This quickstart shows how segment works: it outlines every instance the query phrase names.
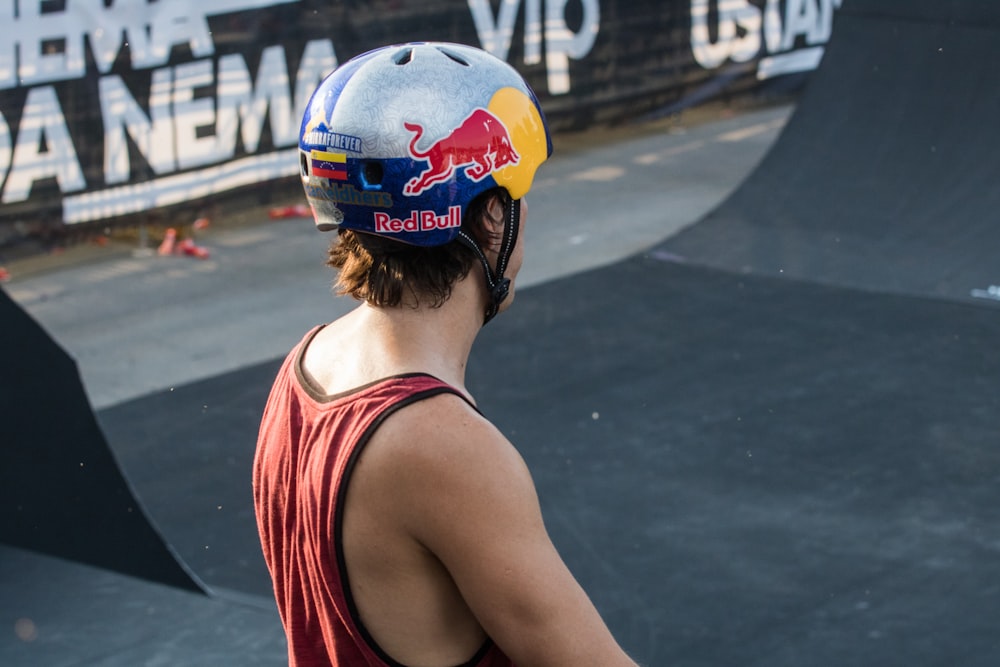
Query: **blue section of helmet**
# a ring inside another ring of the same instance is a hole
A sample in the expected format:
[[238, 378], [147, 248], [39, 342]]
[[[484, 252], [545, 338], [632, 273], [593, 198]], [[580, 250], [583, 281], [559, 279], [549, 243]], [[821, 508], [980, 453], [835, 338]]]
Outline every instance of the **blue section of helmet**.
[[[410, 244], [425, 245], [439, 245], [453, 240], [457, 235], [464, 210], [469, 201], [485, 191], [498, 186], [492, 175], [475, 182], [459, 171], [448, 181], [434, 186], [415, 196], [402, 195], [405, 185], [420, 168], [422, 163], [408, 158], [375, 159], [369, 158], [348, 158], [347, 165], [348, 179], [343, 186], [331, 180], [327, 192], [335, 197], [337, 206], [344, 214], [342, 228], [390, 237]], [[382, 166], [382, 179], [378, 185], [368, 184], [364, 175], [365, 165], [375, 162]], [[386, 216], [391, 220], [418, 225], [418, 229], [391, 231], [387, 229]], [[441, 225], [433, 229], [426, 229], [432, 217]], [[344, 190], [344, 185], [351, 187], [354, 191]], [[379, 217], [383, 224], [379, 227]]]
[[[467, 203], [478, 195], [498, 186], [492, 175], [475, 182], [460, 172], [448, 181], [434, 186], [414, 197], [400, 194], [419, 166], [419, 162], [406, 158], [378, 159], [348, 157], [346, 165], [346, 179], [312, 178], [306, 188], [310, 200], [324, 208], [334, 208], [343, 214], [340, 228], [386, 236], [410, 244], [429, 246], [445, 244], [457, 236]], [[368, 183], [365, 177], [365, 167], [375, 162], [382, 168], [381, 181], [377, 184]]]

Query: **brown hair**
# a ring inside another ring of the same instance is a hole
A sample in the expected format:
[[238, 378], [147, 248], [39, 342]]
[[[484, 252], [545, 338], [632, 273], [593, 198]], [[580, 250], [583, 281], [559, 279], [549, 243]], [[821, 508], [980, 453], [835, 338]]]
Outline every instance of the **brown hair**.
[[[437, 308], [447, 301], [456, 282], [464, 278], [479, 260], [473, 250], [456, 240], [441, 246], [427, 247], [411, 245], [383, 237], [350, 230], [340, 230], [328, 249], [327, 265], [338, 270], [333, 289], [339, 295], [349, 295], [375, 306], [392, 307], [401, 305], [411, 296], [416, 306], [423, 302]], [[482, 248], [495, 237], [485, 223], [490, 216], [489, 206], [497, 200], [505, 204], [511, 200], [505, 189], [494, 188], [479, 195], [467, 206], [463, 218], [462, 227]]]

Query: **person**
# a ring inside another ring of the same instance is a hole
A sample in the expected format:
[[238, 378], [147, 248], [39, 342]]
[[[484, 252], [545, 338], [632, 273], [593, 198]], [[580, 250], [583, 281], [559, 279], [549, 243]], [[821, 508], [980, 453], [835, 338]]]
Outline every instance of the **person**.
[[477, 48], [447, 43], [414, 43], [381, 48], [344, 63], [318, 86], [300, 126], [300, 164], [305, 192], [320, 230], [338, 230], [328, 252], [328, 264], [337, 269], [337, 290], [362, 302], [354, 311], [309, 332], [289, 354], [276, 379], [263, 414], [253, 471], [254, 497], [261, 542], [286, 634], [290, 665], [521, 666], [634, 667], [556, 551], [546, 531], [530, 473], [514, 446], [481, 414], [463, 382], [467, 361], [480, 328], [511, 304], [524, 250], [525, 199], [536, 171], [553, 149], [535, 93], [512, 67]]

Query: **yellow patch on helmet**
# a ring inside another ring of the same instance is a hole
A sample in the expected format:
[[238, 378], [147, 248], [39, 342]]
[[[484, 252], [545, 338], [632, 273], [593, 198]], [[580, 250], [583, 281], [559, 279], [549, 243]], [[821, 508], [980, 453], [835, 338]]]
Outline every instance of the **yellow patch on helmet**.
[[520, 199], [530, 190], [536, 170], [548, 158], [548, 149], [545, 126], [535, 104], [529, 96], [514, 87], [504, 87], [497, 91], [489, 102], [488, 110], [501, 120], [508, 130], [512, 144], [520, 159], [517, 164], [504, 167], [494, 172], [493, 176], [498, 185], [505, 187], [514, 199]]

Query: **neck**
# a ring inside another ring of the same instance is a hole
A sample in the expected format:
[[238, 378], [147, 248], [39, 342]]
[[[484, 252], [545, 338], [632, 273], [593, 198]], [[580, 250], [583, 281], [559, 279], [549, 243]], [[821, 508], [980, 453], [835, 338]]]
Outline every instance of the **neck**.
[[464, 391], [465, 371], [472, 346], [483, 324], [485, 298], [475, 270], [468, 277], [455, 285], [450, 298], [442, 305], [436, 308], [425, 305], [384, 308], [362, 305], [353, 314], [371, 346], [364, 346], [380, 357], [382, 362], [400, 372], [415, 371], [427, 372]]

